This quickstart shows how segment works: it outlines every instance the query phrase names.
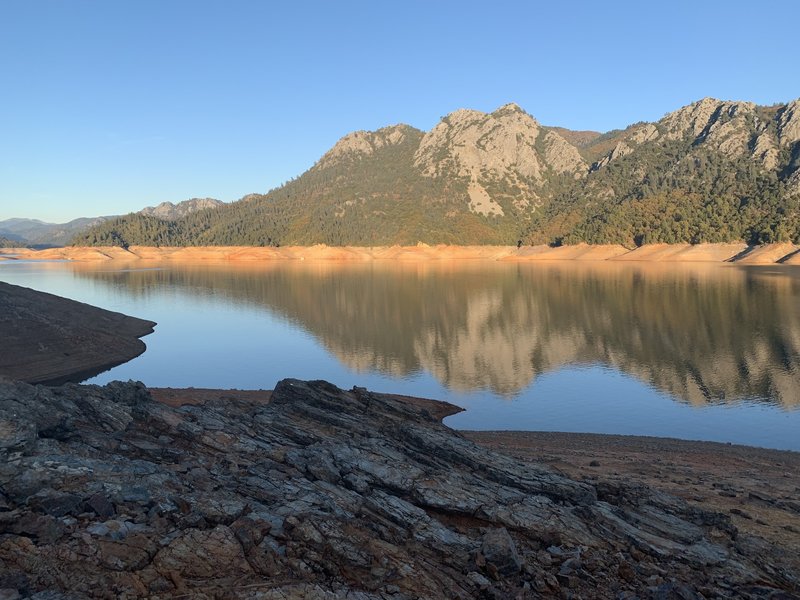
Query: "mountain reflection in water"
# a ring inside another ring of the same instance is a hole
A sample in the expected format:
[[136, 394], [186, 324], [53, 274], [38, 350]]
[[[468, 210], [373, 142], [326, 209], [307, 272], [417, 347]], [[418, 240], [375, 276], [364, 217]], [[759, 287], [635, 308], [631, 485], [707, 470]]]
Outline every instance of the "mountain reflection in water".
[[582, 263], [517, 264], [484, 262], [364, 263], [308, 262], [245, 264], [162, 265], [162, 269], [109, 270], [107, 264], [73, 264], [74, 272], [80, 277], [125, 287], [133, 295], [148, 295], [166, 287], [263, 308], [295, 323], [313, 335], [344, 364], [354, 371], [376, 370], [399, 378], [427, 370], [448, 388], [460, 391], [488, 390], [510, 398], [527, 388], [537, 376], [570, 365], [604, 364], [633, 376], [675, 397], [696, 405], [743, 400], [777, 402], [787, 408], [800, 406], [800, 270], [792, 267], [741, 267], [730, 265], [689, 265]]

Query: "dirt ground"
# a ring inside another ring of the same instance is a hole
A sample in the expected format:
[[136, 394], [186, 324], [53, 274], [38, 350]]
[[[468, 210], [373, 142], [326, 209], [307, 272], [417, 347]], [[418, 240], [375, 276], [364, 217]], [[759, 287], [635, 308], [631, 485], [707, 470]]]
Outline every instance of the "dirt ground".
[[163, 261], [199, 261], [218, 260], [227, 261], [302, 260], [405, 260], [478, 259], [524, 261], [555, 260], [584, 261], [710, 262], [741, 261], [746, 264], [771, 264], [775, 263], [800, 264], [800, 252], [795, 245], [778, 243], [752, 247], [740, 242], [735, 243], [695, 244], [650, 244], [633, 249], [617, 245], [597, 245], [579, 244], [571, 246], [551, 247], [546, 245], [532, 246], [459, 246], [419, 244], [415, 246], [351, 247], [337, 247], [322, 245], [299, 247], [158, 247], [131, 246], [125, 249], [118, 247], [69, 247], [34, 250], [24, 248], [0, 249], [0, 259], [103, 261], [111, 260], [124, 261], [156, 260]]
[[463, 435], [477, 443], [513, 456], [546, 464], [575, 479], [589, 482], [606, 481], [641, 483], [682, 498], [691, 504], [729, 514], [734, 525], [741, 531], [759, 536], [795, 555], [800, 569], [800, 453], [717, 443], [658, 438], [612, 435], [543, 432], [485, 432], [461, 431]]

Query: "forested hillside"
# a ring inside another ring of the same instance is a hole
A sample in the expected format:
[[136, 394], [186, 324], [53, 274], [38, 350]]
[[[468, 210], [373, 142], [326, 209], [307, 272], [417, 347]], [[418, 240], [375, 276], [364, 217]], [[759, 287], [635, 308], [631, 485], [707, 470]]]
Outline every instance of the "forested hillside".
[[800, 101], [766, 108], [749, 103], [706, 99], [672, 112], [656, 123], [642, 123], [604, 134], [543, 126], [513, 103], [488, 114], [464, 109], [450, 114], [428, 133], [403, 125], [346, 135], [306, 173], [265, 195], [253, 194], [233, 203], [197, 211], [171, 220], [137, 213], [109, 220], [74, 238], [74, 245], [119, 245], [380, 245], [426, 243], [468, 244], [561, 243], [619, 243], [630, 247], [652, 242], [800, 241]]
[[11, 240], [7, 238], [0, 236], [0, 248], [13, 248], [17, 247], [24, 246], [24, 244], [18, 241]]

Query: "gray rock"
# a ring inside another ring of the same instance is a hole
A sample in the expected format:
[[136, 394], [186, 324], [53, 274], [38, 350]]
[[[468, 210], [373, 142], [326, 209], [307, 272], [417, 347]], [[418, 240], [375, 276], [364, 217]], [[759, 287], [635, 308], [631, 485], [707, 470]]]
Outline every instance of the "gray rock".
[[105, 494], [101, 492], [98, 492], [91, 496], [86, 502], [87, 509], [90, 510], [98, 515], [98, 517], [105, 518], [112, 517], [115, 513], [115, 509], [113, 504]]
[[211, 589], [256, 598], [472, 598], [479, 594], [500, 599], [527, 595], [613, 598], [623, 591], [631, 597], [710, 597], [730, 598], [734, 589], [754, 599], [797, 589], [800, 579], [781, 549], [736, 532], [728, 516], [692, 508], [676, 498], [635, 485], [576, 482], [541, 465], [525, 463], [475, 445], [410, 404], [364, 390], [345, 392], [328, 383], [285, 380], [277, 385], [269, 405], [227, 400], [178, 409], [156, 403], [139, 383], [49, 388], [0, 381], [0, 453], [7, 452], [0, 464], [0, 589], [65, 597], [144, 596], [208, 597]]
[[513, 540], [505, 528], [490, 529], [484, 534], [482, 542], [481, 551], [488, 564], [494, 565], [498, 573], [505, 576], [519, 573], [522, 567], [522, 563]]
[[57, 492], [50, 489], [46, 489], [38, 492], [28, 499], [28, 504], [33, 508], [52, 516], [59, 517], [75, 514], [82, 512], [83, 504], [83, 500], [81, 496], [74, 494]]

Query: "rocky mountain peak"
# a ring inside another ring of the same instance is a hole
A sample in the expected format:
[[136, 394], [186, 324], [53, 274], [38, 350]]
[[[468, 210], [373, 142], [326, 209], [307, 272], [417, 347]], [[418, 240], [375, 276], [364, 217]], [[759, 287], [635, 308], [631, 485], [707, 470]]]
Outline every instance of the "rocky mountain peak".
[[794, 143], [800, 141], [800, 98], [787, 104], [785, 108], [780, 113], [778, 121], [779, 131], [779, 140], [782, 145], [789, 145]]
[[446, 122], [453, 125], [468, 122], [486, 117], [486, 114], [480, 111], [473, 109], [460, 108], [453, 111], [444, 117], [443, 117], [441, 121]]
[[360, 130], [348, 134], [341, 138], [316, 164], [314, 168], [325, 168], [333, 165], [343, 160], [349, 160], [374, 154], [379, 149], [404, 142], [409, 134], [418, 131], [407, 125], [400, 124], [389, 126], [373, 131]]
[[[553, 131], [544, 131], [538, 121], [514, 103], [509, 103], [488, 114], [475, 110], [460, 109], [448, 115], [428, 133], [424, 137], [415, 155], [415, 165], [429, 176], [451, 173], [472, 179], [506, 177], [509, 173], [536, 181], [541, 181], [543, 173], [549, 167], [559, 172], [583, 169], [583, 160], [575, 147]], [[544, 144], [536, 146], [541, 134]]]
[[[505, 114], [519, 113], [528, 114], [519, 105], [513, 102], [510, 102], [500, 107], [491, 113], [494, 116], [501, 116]], [[535, 120], [532, 116], [531, 119]]]
[[[587, 166], [577, 149], [557, 133], [542, 127], [538, 121], [514, 103], [509, 103], [488, 114], [475, 110], [460, 109], [448, 115], [424, 136], [414, 157], [415, 166], [427, 176], [434, 177], [445, 175], [469, 178], [469, 206], [471, 211], [486, 215], [503, 216], [503, 207], [487, 192], [487, 182], [508, 181], [527, 191], [527, 195], [533, 197], [535, 193], [532, 187], [542, 183], [546, 172], [584, 174]], [[525, 205], [526, 197], [519, 201]]]
[[660, 122], [666, 130], [666, 138], [671, 139], [679, 139], [687, 135], [697, 138], [708, 133], [707, 128], [720, 125], [752, 113], [756, 105], [750, 102], [730, 101], [723, 101], [708, 97], [668, 114]]
[[153, 207], [147, 207], [138, 212], [140, 214], [155, 217], [166, 220], [175, 220], [197, 211], [217, 207], [225, 203], [219, 200], [211, 198], [193, 198], [175, 204], [169, 201], [163, 202]]
[[[688, 139], [697, 144], [709, 144], [730, 158], [752, 154], [751, 150], [756, 112], [756, 105], [750, 102], [732, 101], [723, 101], [712, 98], [705, 98], [667, 115], [659, 124], [666, 130], [664, 137], [671, 140]], [[769, 140], [762, 140], [760, 147], [763, 155]], [[772, 162], [771, 157], [768, 162]]]

